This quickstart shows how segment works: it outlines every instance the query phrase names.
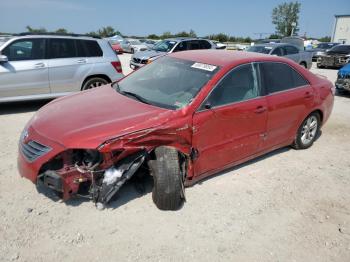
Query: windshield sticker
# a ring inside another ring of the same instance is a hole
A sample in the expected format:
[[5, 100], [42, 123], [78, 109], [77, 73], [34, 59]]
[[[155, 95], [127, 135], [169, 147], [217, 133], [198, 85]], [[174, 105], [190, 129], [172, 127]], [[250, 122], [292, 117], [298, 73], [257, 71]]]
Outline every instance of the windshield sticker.
[[265, 49], [271, 50], [273, 48], [271, 47], [266, 46]]
[[195, 63], [190, 67], [195, 68], [208, 71], [212, 72], [213, 71], [218, 67], [216, 66], [211, 65], [207, 64], [199, 63]]

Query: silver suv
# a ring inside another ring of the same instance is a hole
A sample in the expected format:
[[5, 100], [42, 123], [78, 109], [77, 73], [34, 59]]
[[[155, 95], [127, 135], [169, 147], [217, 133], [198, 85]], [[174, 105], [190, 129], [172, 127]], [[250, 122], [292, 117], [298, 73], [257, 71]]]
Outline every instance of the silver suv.
[[72, 36], [42, 35], [21, 35], [12, 37], [4, 42], [0, 42], [0, 102], [4, 102], [51, 98], [62, 96], [75, 92], [100, 86], [117, 80], [123, 77], [121, 65], [120, 61], [108, 42], [106, 40], [83, 36], [71, 35]]

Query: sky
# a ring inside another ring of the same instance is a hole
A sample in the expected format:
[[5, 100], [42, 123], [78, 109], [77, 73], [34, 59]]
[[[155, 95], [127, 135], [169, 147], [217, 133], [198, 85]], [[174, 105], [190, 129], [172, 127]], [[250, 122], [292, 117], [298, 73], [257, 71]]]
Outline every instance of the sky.
[[[6, 32], [15, 33], [24, 32], [27, 25], [35, 28], [43, 27], [50, 31], [59, 28], [65, 28], [69, 31], [77, 33], [83, 33], [95, 31], [104, 26], [111, 26], [125, 35], [131, 35], [146, 36], [153, 33], [158, 34], [168, 31], [175, 33], [192, 29], [200, 36], [223, 32], [230, 35], [256, 38], [260, 38], [260, 32], [265, 37], [276, 31], [271, 21], [271, 14], [274, 7], [284, 2], [283, 0], [230, 0], [175, 0], [171, 1], [159, 0], [69, 0], [0, 0], [0, 32]], [[335, 14], [350, 14], [350, 0], [298, 0], [301, 4], [301, 10], [299, 24], [300, 29], [299, 34], [315, 37], [331, 36]]]

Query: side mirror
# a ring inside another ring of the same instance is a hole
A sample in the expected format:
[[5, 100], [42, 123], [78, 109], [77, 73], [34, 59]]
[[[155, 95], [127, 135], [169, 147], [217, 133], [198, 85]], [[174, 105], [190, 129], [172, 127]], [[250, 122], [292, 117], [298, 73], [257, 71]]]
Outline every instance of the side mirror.
[[1, 55], [0, 53], [0, 63], [3, 63], [8, 62], [8, 57], [5, 55]]

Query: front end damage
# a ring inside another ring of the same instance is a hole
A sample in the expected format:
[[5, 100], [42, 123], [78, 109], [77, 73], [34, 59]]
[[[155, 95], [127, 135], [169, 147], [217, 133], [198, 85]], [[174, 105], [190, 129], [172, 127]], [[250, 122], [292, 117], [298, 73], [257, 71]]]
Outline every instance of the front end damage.
[[[59, 153], [47, 161], [41, 164], [35, 180], [31, 179], [39, 187], [43, 186], [52, 190], [64, 200], [68, 200], [73, 196], [87, 197], [95, 202], [97, 208], [103, 209], [106, 205], [126, 182], [137, 173], [142, 174], [150, 174], [148, 166], [148, 161], [154, 157], [154, 149], [163, 145], [175, 147], [182, 156], [188, 162], [191, 150], [190, 145], [191, 129], [187, 124], [179, 128], [161, 127], [143, 130], [119, 137], [110, 139], [101, 144], [95, 149], [67, 149]], [[189, 162], [186, 166], [184, 178], [191, 175], [192, 166]], [[25, 146], [20, 145], [20, 149]]]

